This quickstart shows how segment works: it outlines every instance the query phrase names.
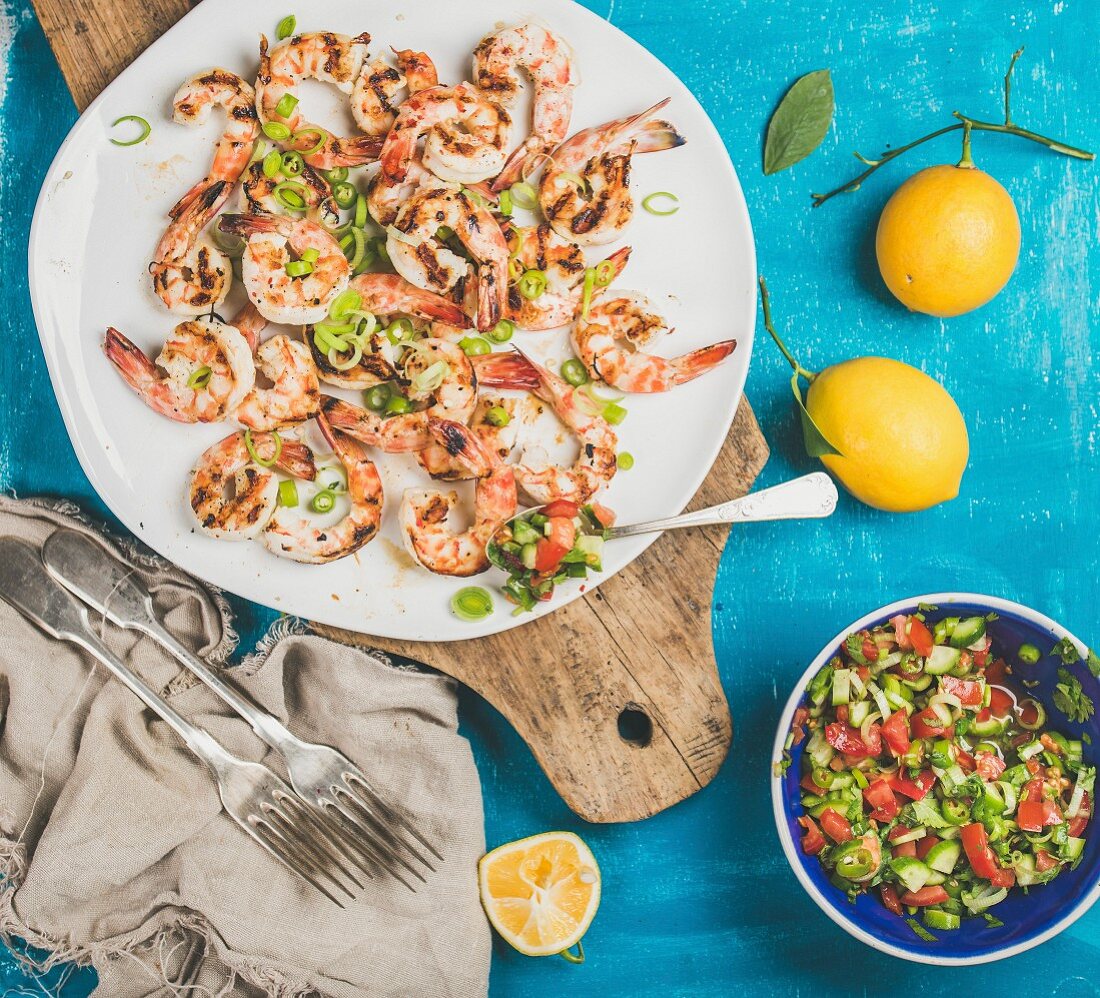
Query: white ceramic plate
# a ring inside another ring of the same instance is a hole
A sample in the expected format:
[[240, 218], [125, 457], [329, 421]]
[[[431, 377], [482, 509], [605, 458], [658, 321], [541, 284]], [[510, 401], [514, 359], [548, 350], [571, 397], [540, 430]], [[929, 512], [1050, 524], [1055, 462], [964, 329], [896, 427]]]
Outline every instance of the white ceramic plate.
[[[220, 64], [250, 77], [256, 70], [258, 35], [272, 35], [280, 13], [266, 0], [205, 0], [132, 64], [86, 111], [61, 147], [45, 180], [34, 217], [29, 250], [32, 303], [55, 392], [80, 463], [105, 504], [143, 541], [196, 576], [268, 607], [357, 631], [408, 640], [457, 640], [493, 633], [524, 623], [499, 596], [495, 613], [480, 624], [463, 623], [449, 612], [450, 595], [463, 583], [422, 571], [404, 554], [394, 522], [403, 489], [427, 480], [410, 459], [379, 455], [388, 499], [382, 534], [356, 557], [325, 566], [302, 565], [277, 558], [258, 544], [219, 542], [197, 533], [183, 493], [188, 472], [203, 450], [229, 432], [227, 425], [183, 426], [153, 414], [125, 385], [100, 352], [105, 327], [115, 325], [153, 357], [176, 322], [153, 295], [146, 268], [171, 204], [206, 172], [223, 119], [216, 113], [207, 127], [192, 129], [171, 123], [171, 99], [179, 83], [197, 70]], [[634, 253], [617, 286], [649, 293], [674, 328], [660, 352], [679, 353], [733, 336], [740, 346], [721, 368], [667, 395], [629, 397], [619, 445], [637, 459], [633, 470], [620, 473], [602, 498], [626, 522], [679, 512], [710, 470], [740, 400], [751, 354], [755, 309], [755, 251], [744, 197], [719, 135], [693, 96], [660, 61], [606, 22], [568, 0], [465, 0], [460, 4], [331, 0], [322, 9], [309, 6], [300, 14], [298, 29], [372, 34], [371, 54], [410, 46], [432, 54], [446, 83], [468, 78], [472, 48], [492, 28], [536, 16], [572, 42], [581, 74], [572, 131], [621, 116], [671, 97], [665, 114], [689, 140], [681, 149], [634, 157], [633, 184], [637, 200], [653, 190], [675, 191], [681, 198], [677, 215], [657, 218], [639, 209], [626, 239]], [[143, 114], [153, 125], [152, 137], [142, 145], [120, 149], [109, 142], [110, 123], [123, 114]], [[518, 334], [527, 350], [555, 366], [570, 353], [566, 331]], [[622, 569], [653, 540], [639, 537], [608, 545], [603, 578]], [[318, 84], [302, 91], [314, 121], [348, 131], [319, 112], [326, 97]], [[579, 597], [579, 587], [567, 584], [539, 614]], [[492, 589], [504, 578], [495, 570], [477, 580]], [[517, 131], [529, 121], [522, 105], [516, 113]], [[233, 299], [218, 310], [231, 316]]]

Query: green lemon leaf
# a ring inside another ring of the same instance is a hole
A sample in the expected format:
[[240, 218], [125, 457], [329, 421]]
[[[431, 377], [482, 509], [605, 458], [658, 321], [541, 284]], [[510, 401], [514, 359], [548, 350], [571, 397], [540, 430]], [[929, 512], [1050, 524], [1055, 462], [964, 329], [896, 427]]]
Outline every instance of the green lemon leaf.
[[791, 385], [798, 407], [802, 425], [805, 449], [810, 457], [819, 458], [824, 455], [841, 455], [841, 452], [832, 445], [815, 423], [805, 407], [799, 383], [799, 375], [796, 371], [792, 376]]
[[832, 121], [834, 109], [834, 92], [830, 71], [826, 69], [809, 73], [797, 80], [778, 105], [768, 125], [764, 154], [764, 174], [770, 175], [792, 166], [812, 153], [822, 142]]

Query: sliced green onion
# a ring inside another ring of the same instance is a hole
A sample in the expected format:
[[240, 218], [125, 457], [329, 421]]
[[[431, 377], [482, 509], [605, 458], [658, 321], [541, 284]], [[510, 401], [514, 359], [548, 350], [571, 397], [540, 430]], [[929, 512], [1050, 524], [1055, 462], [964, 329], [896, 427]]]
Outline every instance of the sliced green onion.
[[465, 195], [478, 207], [484, 207], [486, 203], [485, 198], [478, 192], [464, 186], [459, 189]]
[[276, 36], [277, 40], [283, 40], [293, 35], [296, 27], [296, 19], [295, 15], [288, 15], [279, 22], [276, 29]]
[[390, 387], [385, 384], [381, 384], [372, 387], [364, 393], [364, 400], [368, 409], [377, 412], [383, 411], [386, 407], [391, 395]]
[[491, 329], [487, 331], [485, 335], [491, 340], [496, 343], [505, 343], [511, 339], [515, 330], [515, 324], [511, 321], [506, 319], [502, 319]]
[[380, 261], [385, 264], [390, 264], [390, 259], [387, 248], [385, 237], [378, 237], [372, 241], [370, 245]]
[[300, 257], [303, 261], [313, 264], [319, 259], [320, 252], [317, 248], [309, 247], [301, 252]]
[[488, 409], [485, 417], [487, 422], [494, 427], [503, 427], [508, 425], [511, 419], [510, 415], [505, 407], [499, 406], [493, 406]]
[[353, 219], [353, 224], [358, 228], [362, 228], [366, 225], [368, 216], [368, 208], [366, 198], [361, 195], [359, 195], [356, 201]]
[[591, 301], [596, 283], [596, 272], [594, 268], [586, 268], [584, 273], [583, 284], [582, 299], [580, 315], [582, 320], [587, 321], [589, 316]]
[[619, 470], [628, 471], [634, 466], [635, 461], [633, 455], [625, 451], [619, 453], [616, 460], [616, 463]]
[[299, 143], [303, 138], [316, 137], [316, 143], [308, 148], [304, 148], [298, 147], [298, 151], [304, 156], [309, 156], [315, 154], [324, 148], [330, 137], [328, 132], [315, 126], [311, 126], [306, 128], [295, 131], [290, 137], [295, 144]]
[[272, 193], [276, 201], [283, 207], [290, 211], [301, 212], [306, 210], [308, 202], [308, 191], [304, 184], [296, 181], [283, 181], [274, 187]]
[[537, 193], [534, 187], [529, 183], [522, 181], [511, 186], [510, 191], [510, 199], [515, 206], [526, 210], [531, 210], [535, 208], [537, 204]]
[[291, 131], [288, 126], [279, 122], [270, 121], [265, 123], [262, 128], [264, 134], [275, 141], [281, 142], [285, 141], [291, 137]]
[[329, 170], [325, 172], [325, 177], [331, 184], [335, 184], [343, 182], [347, 180], [349, 175], [349, 171], [347, 167], [340, 166]]
[[212, 370], [209, 366], [203, 365], [194, 371], [189, 378], [187, 382], [187, 387], [193, 389], [203, 389], [207, 387], [212, 375]]
[[[359, 266], [363, 259], [366, 251], [366, 236], [362, 228], [354, 228], [341, 239], [339, 244], [353, 270]], [[348, 253], [350, 248], [352, 252]]]
[[613, 402], [608, 404], [604, 407], [602, 415], [604, 419], [611, 425], [617, 425], [621, 424], [628, 414], [627, 410], [619, 404]]
[[299, 102], [298, 98], [291, 93], [284, 93], [276, 105], [275, 112], [278, 116], [285, 119], [290, 117]]
[[314, 343], [318, 351], [326, 355], [333, 350], [338, 350], [342, 351], [345, 347], [345, 341], [341, 338], [332, 334], [327, 324], [319, 323], [313, 327], [314, 333]]
[[299, 503], [299, 497], [296, 483], [292, 480], [284, 480], [280, 482], [278, 490], [278, 505], [291, 508], [297, 507]]
[[296, 261], [289, 261], [284, 268], [288, 276], [293, 277], [304, 277], [313, 272], [313, 265], [305, 260], [298, 260]]
[[562, 364], [561, 369], [561, 376], [566, 382], [575, 387], [583, 385], [589, 381], [589, 377], [586, 367], [580, 360], [574, 359], [569, 359]]
[[410, 320], [402, 318], [396, 320], [386, 328], [385, 334], [390, 343], [396, 345], [409, 340], [415, 334], [415, 330]]
[[458, 344], [459, 346], [467, 356], [475, 356], [484, 355], [492, 352], [492, 347], [486, 340], [480, 337], [467, 336], [462, 338]]
[[455, 236], [455, 231], [448, 226], [442, 225], [436, 231], [436, 239], [440, 241], [445, 241]]
[[145, 118], [137, 115], [124, 115], [113, 122], [111, 128], [115, 127], [125, 122], [134, 122], [138, 124], [140, 129], [140, 133], [136, 138], [129, 140], [123, 140], [112, 138], [109, 140], [117, 146], [126, 147], [136, 145], [142, 143], [151, 133], [151, 126]]
[[[654, 215], [661, 216], [665, 216], [674, 214], [679, 210], [678, 205], [679, 197], [669, 192], [659, 191], [650, 194], [642, 200], [641, 205], [648, 212]], [[658, 199], [663, 199], [672, 202], [673, 206], [664, 209], [653, 206], [653, 202]]]
[[516, 256], [512, 256], [509, 261], [509, 278], [514, 282], [519, 280], [523, 275], [525, 271], [525, 267], [522, 263]]
[[277, 151], [272, 151], [263, 158], [262, 169], [265, 176], [270, 179], [277, 177], [281, 171], [283, 159], [281, 154]]
[[351, 355], [346, 359], [341, 359], [342, 355], [347, 352], [347, 349], [341, 350], [330, 350], [327, 355], [329, 363], [335, 370], [343, 372], [350, 370], [359, 364], [362, 359], [363, 353], [362, 348], [358, 342], [354, 342], [350, 344], [351, 350]]
[[330, 305], [329, 316], [337, 320], [346, 318], [362, 307], [362, 297], [356, 290], [349, 288], [337, 296]]
[[423, 371], [414, 376], [411, 381], [412, 388], [418, 392], [429, 392], [434, 391], [440, 387], [450, 371], [449, 365], [443, 361], [437, 361], [429, 366]]
[[330, 489], [324, 489], [315, 494], [311, 501], [311, 508], [318, 513], [328, 513], [334, 508], [336, 500], [335, 494]]
[[385, 408], [385, 414], [390, 415], [403, 414], [410, 411], [411, 405], [408, 399], [401, 395], [393, 394], [387, 401]]
[[303, 171], [305, 167], [305, 163], [301, 154], [296, 151], [291, 150], [284, 153], [281, 158], [281, 170], [284, 175], [291, 178], [299, 176]]
[[355, 203], [358, 196], [358, 192], [355, 186], [349, 182], [346, 181], [336, 182], [332, 189], [332, 195], [338, 206], [342, 209], [348, 209]]
[[499, 210], [500, 214], [510, 217], [513, 213], [513, 201], [510, 189], [506, 189], [500, 192], [499, 199]]
[[557, 181], [563, 181], [573, 184], [583, 192], [589, 188], [587, 182], [583, 177], [576, 173], [571, 171], [563, 171], [558, 174]]
[[545, 292], [547, 285], [547, 279], [545, 273], [539, 270], [531, 269], [524, 272], [517, 282], [518, 291], [528, 300], [536, 300]]
[[615, 264], [610, 259], [606, 259], [599, 262], [594, 268], [595, 278], [595, 285], [600, 288], [607, 287], [614, 278], [616, 270]]
[[461, 589], [455, 593], [450, 602], [451, 611], [460, 619], [469, 622], [474, 622], [484, 619], [493, 613], [493, 601], [490, 593], [482, 587], [470, 586]]
[[253, 462], [265, 468], [269, 468], [275, 465], [281, 456], [282, 448], [282, 439], [279, 433], [275, 432], [272, 435], [274, 442], [274, 455], [269, 459], [261, 458], [255, 448], [250, 429], [246, 429], [244, 433], [244, 442], [248, 453]]

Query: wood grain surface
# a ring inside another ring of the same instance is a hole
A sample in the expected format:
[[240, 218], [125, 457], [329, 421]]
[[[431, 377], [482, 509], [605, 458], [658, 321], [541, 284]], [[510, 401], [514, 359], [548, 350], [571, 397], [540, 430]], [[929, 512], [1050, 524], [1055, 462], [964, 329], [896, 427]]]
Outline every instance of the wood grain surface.
[[[725, 758], [732, 736], [732, 721], [716, 668], [711, 636], [711, 593], [726, 531], [712, 528], [661, 539], [625, 570], [586, 597], [546, 617], [498, 636], [456, 643], [399, 643], [319, 625], [315, 629], [333, 638], [406, 656], [434, 667], [464, 682], [495, 706], [513, 724], [567, 804], [583, 818], [597, 823], [643, 819], [679, 802], [710, 782]], [[78, 107], [83, 108], [146, 46], [189, 10], [188, 0], [34, 0], [35, 9]], [[735, 498], [748, 492], [767, 459], [768, 449], [747, 400], [742, 400], [727, 443], [692, 508]]]

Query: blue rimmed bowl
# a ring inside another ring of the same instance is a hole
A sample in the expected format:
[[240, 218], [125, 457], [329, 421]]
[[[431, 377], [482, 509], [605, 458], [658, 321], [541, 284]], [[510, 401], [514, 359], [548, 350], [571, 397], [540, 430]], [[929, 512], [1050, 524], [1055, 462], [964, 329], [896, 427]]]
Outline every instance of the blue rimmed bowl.
[[[934, 932], [936, 942], [920, 940], [905, 921], [884, 908], [875, 891], [861, 896], [854, 904], [830, 882], [816, 857], [804, 855], [800, 847], [800, 764], [804, 743], [791, 749], [792, 761], [784, 776], [772, 782], [773, 809], [780, 839], [795, 876], [824, 913], [852, 936], [880, 951], [915, 962], [945, 965], [973, 965], [1006, 958], [1041, 944], [1081, 917], [1100, 896], [1100, 822], [1093, 819], [1085, 833], [1086, 844], [1082, 861], [1075, 870], [1062, 872], [1052, 883], [1033, 888], [1027, 896], [1017, 889], [993, 911], [1003, 926], [991, 926], [980, 919], [967, 919], [960, 930]], [[1045, 706], [1050, 727], [1076, 739], [1087, 733], [1093, 743], [1085, 746], [1085, 761], [1094, 766], [1100, 756], [1100, 714], [1083, 723], [1072, 723], [1051, 704], [1061, 659], [1047, 652], [1065, 637], [1077, 645], [1082, 661], [1069, 667], [1100, 709], [1100, 682], [1085, 668], [1086, 646], [1056, 622], [1027, 607], [994, 597], [968, 593], [938, 593], [905, 599], [878, 609], [849, 625], [825, 646], [803, 674], [781, 716], [774, 747], [774, 759], [780, 759], [796, 708], [806, 703], [805, 691], [812, 678], [838, 652], [848, 633], [886, 623], [897, 614], [916, 613], [920, 604], [938, 606], [938, 614], [956, 616], [998, 614], [988, 627], [995, 653], [1039, 684], [1026, 692]], [[1046, 653], [1037, 665], [1019, 666], [1016, 650], [1026, 642]]]

